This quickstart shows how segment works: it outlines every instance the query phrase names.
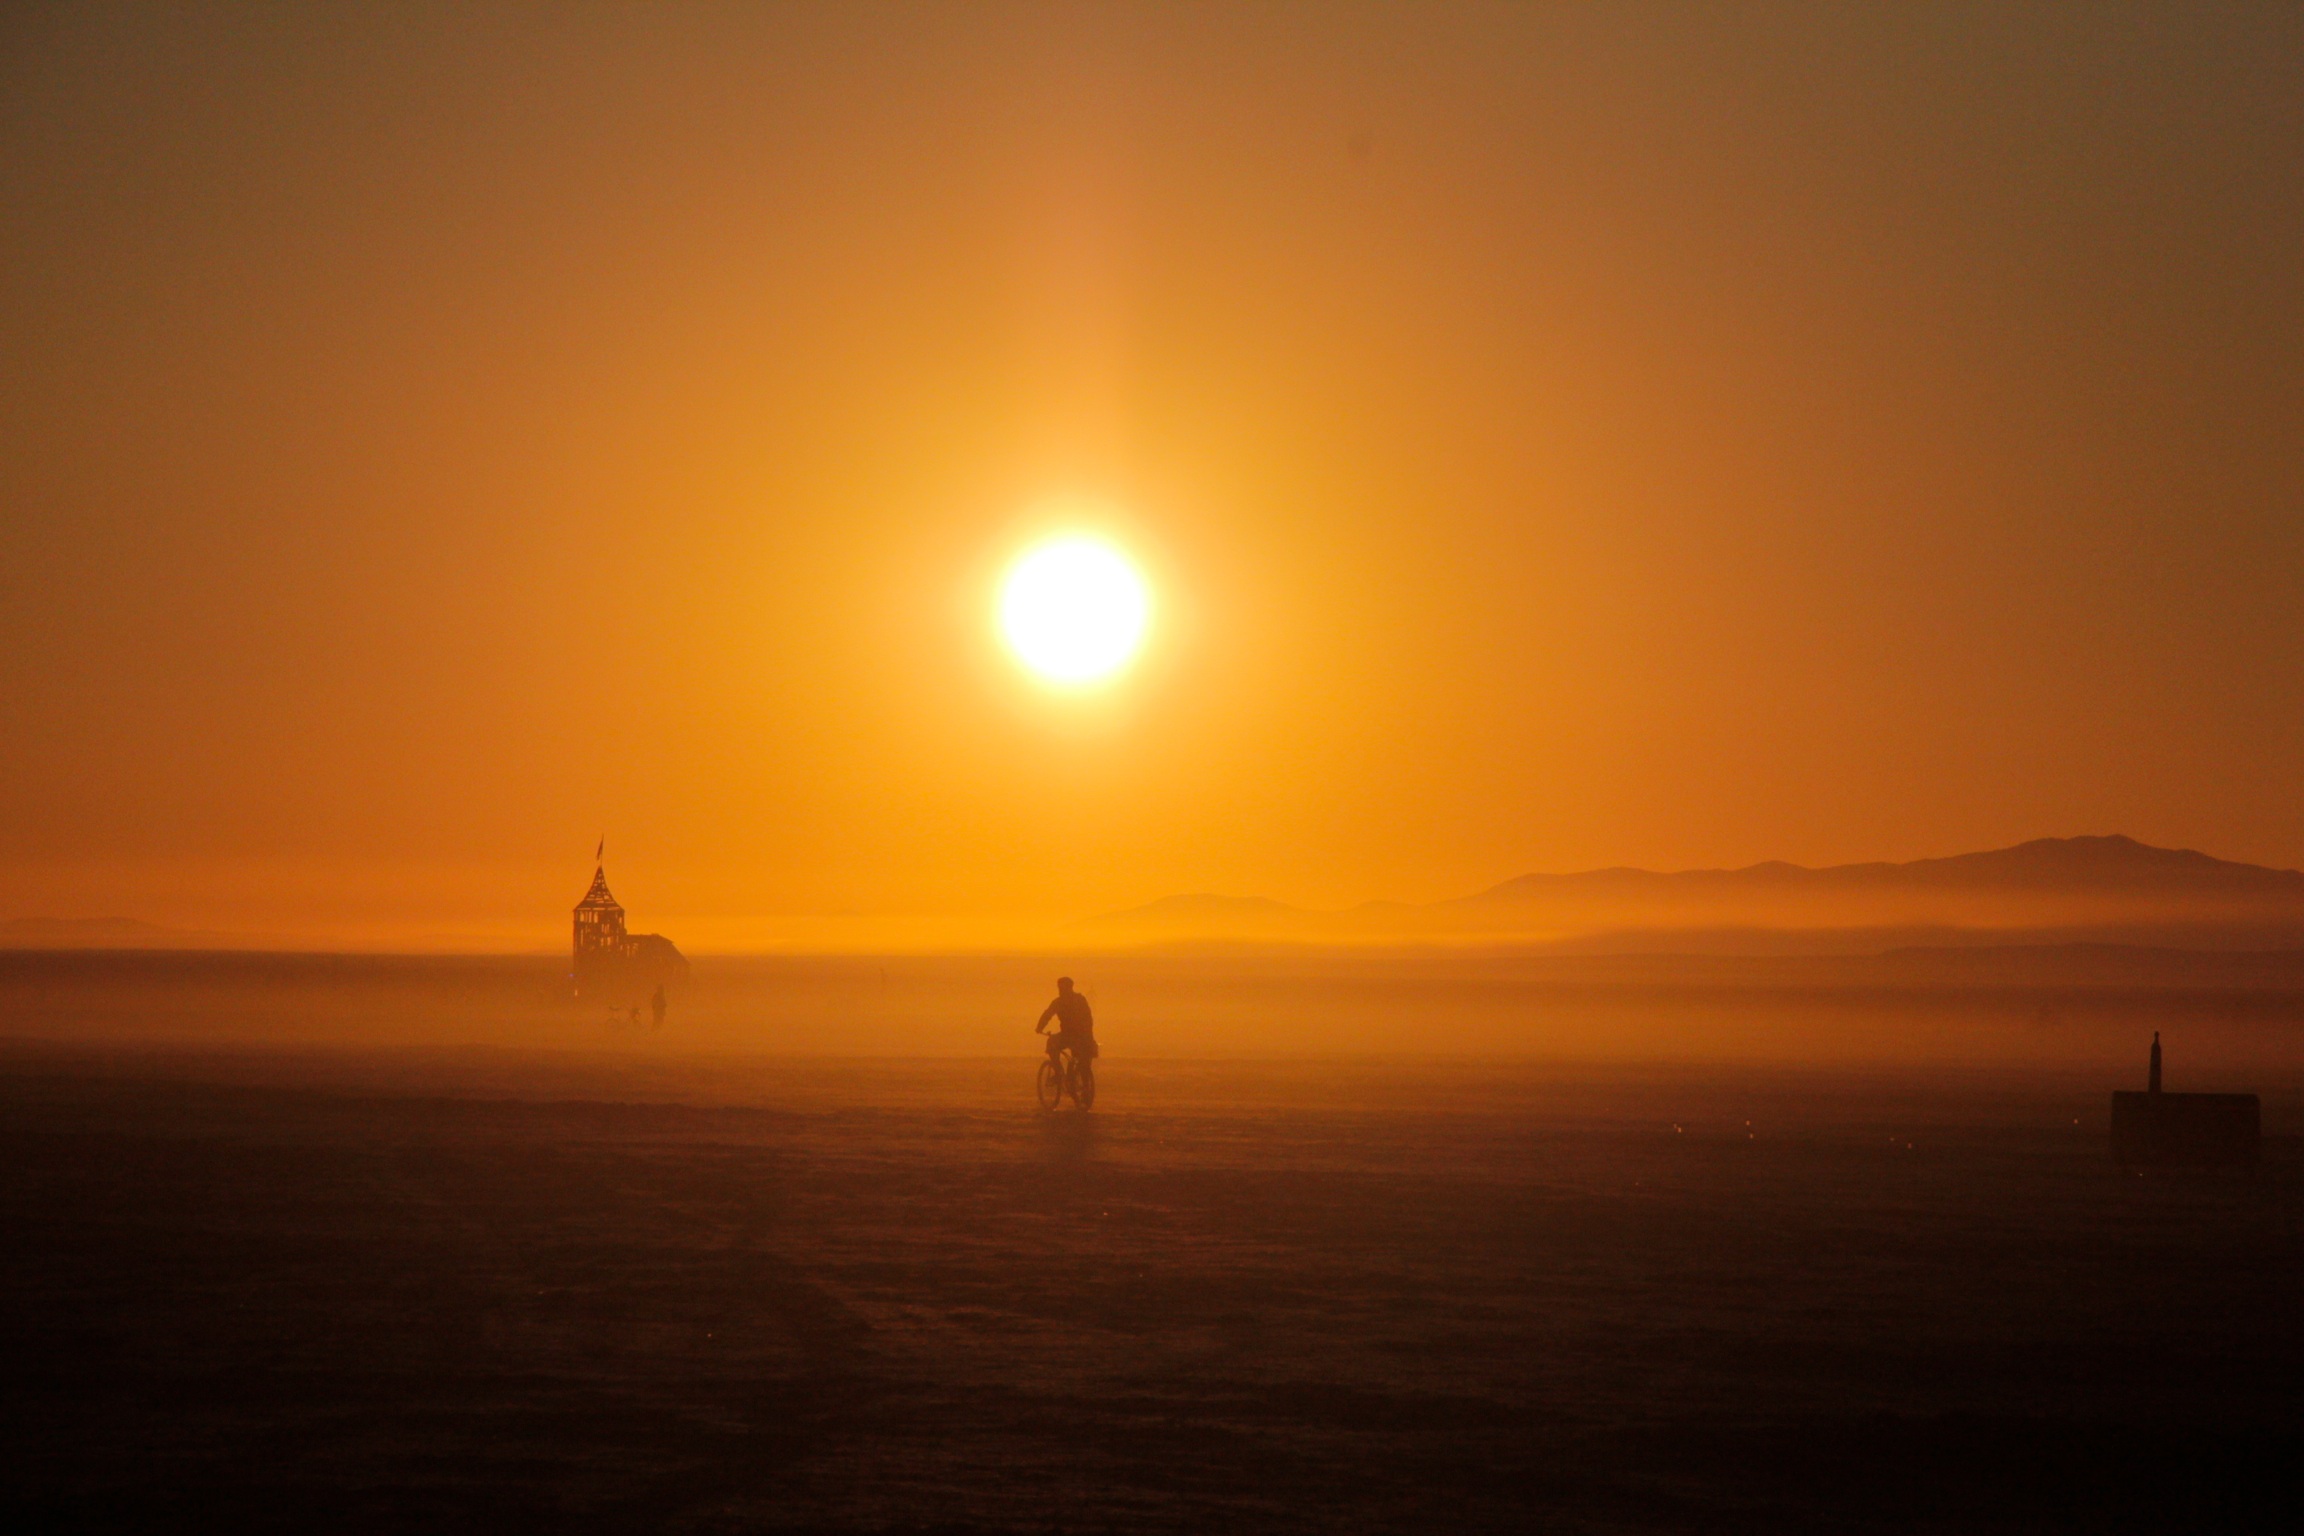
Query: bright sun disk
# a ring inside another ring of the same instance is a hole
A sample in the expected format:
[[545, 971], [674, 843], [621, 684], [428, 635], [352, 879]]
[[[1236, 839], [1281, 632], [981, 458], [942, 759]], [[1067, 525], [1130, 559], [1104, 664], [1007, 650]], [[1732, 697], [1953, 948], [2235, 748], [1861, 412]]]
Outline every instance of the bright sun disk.
[[999, 613], [1001, 630], [1011, 648], [1027, 668], [1049, 681], [1072, 684], [1091, 682], [1109, 676], [1125, 665], [1139, 649], [1149, 616], [1149, 592], [1125, 554], [1103, 540], [1086, 535], [1068, 535], [1046, 541], [1025, 552], [1010, 569], [1001, 589]]

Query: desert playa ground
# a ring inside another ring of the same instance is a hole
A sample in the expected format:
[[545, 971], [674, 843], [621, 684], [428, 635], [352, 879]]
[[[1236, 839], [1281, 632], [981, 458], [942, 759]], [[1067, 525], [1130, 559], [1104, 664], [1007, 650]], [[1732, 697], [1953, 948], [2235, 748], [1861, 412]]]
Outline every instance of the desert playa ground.
[[811, 1057], [595, 1041], [585, 1048], [192, 1044], [174, 1024], [159, 1039], [19, 1038], [0, 1053], [0, 1326], [6, 1329], [6, 1503], [43, 1524], [88, 1529], [840, 1531], [2268, 1529], [2289, 1510], [2304, 1439], [2297, 1276], [2304, 1271], [2304, 1111], [2292, 1073], [2267, 1086], [2267, 1164], [2254, 1176], [2122, 1176], [2106, 1157], [2105, 1078], [2094, 1065], [1487, 1060], [1404, 1053], [1143, 1058], [1113, 1049], [1093, 1115], [1033, 1111], [1028, 1037], [1000, 1055]]

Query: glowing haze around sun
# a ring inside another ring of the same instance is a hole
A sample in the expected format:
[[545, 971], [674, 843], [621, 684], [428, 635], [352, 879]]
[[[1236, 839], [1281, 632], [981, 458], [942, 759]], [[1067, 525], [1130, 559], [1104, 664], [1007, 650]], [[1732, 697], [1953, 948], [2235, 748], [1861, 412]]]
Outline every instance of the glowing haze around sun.
[[998, 618], [1002, 636], [1019, 661], [1038, 678], [1056, 685], [1078, 687], [1108, 679], [1123, 670], [1140, 649], [1150, 619], [1150, 595], [1145, 582], [1124, 553], [1104, 539], [1083, 533], [1052, 537], [1025, 550], [1010, 567], [1001, 585]]

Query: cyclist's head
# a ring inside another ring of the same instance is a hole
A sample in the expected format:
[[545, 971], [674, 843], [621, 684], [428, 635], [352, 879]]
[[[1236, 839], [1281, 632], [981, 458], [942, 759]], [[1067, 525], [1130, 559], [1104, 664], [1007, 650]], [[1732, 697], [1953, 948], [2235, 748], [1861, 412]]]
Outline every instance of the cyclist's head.
[[1057, 986], [1060, 993], [1069, 993], [1073, 987], [1073, 980], [1068, 976], [1062, 976], [1057, 979]]

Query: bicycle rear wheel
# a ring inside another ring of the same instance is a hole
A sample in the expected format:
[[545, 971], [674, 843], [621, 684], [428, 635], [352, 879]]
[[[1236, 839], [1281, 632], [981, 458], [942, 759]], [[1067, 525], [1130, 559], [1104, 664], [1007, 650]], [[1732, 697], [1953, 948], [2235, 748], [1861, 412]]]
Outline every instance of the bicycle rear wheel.
[[1080, 1110], [1091, 1109], [1097, 1092], [1092, 1063], [1084, 1059], [1076, 1060], [1072, 1077], [1072, 1089], [1074, 1100]]
[[1064, 1077], [1058, 1064], [1053, 1058], [1044, 1058], [1039, 1067], [1037, 1079], [1037, 1096], [1039, 1107], [1045, 1111], [1052, 1111], [1059, 1106], [1064, 1090]]

